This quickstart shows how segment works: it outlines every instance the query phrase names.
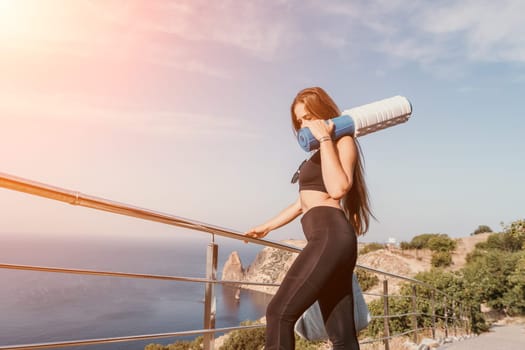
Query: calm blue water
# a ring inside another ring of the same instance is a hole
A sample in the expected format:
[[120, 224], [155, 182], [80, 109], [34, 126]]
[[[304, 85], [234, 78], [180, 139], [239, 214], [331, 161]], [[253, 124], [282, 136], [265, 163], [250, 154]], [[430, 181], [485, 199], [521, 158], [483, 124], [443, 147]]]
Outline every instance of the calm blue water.
[[[0, 269], [0, 345], [20, 344], [171, 332], [203, 328], [204, 284], [95, 276], [87, 276]], [[186, 242], [180, 239], [149, 241], [87, 239], [22, 235], [17, 236], [0, 234], [0, 262], [4, 263], [118, 271], [196, 277], [205, 277], [205, 267], [207, 238]], [[238, 325], [241, 321], [258, 319], [262, 316], [270, 297], [261, 293], [242, 290], [240, 303], [234, 300], [234, 288], [217, 286], [217, 311], [216, 328]], [[238, 250], [245, 265], [252, 261], [260, 247], [233, 242], [219, 242], [219, 274], [227, 257], [232, 250]], [[143, 349], [145, 345], [153, 342], [167, 344], [185, 338], [172, 338], [70, 348], [95, 350], [118, 349]]]

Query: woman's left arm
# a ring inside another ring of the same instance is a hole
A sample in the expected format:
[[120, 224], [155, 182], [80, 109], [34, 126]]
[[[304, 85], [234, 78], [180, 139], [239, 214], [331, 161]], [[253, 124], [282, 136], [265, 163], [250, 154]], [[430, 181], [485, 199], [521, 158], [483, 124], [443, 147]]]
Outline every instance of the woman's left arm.
[[331, 140], [330, 136], [334, 127], [333, 121], [315, 120], [305, 120], [301, 125], [309, 128], [313, 135], [320, 143], [320, 152], [322, 167], [322, 177], [329, 196], [338, 200], [342, 198], [350, 189], [353, 183], [353, 174], [358, 155], [358, 151], [354, 139], [350, 136], [344, 136], [337, 140]]
[[349, 136], [345, 136], [336, 141], [327, 141], [321, 142], [320, 146], [322, 169], [322, 175], [325, 186], [330, 197], [339, 200], [351, 189], [353, 182], [353, 174], [357, 158], [357, 147], [353, 138]]

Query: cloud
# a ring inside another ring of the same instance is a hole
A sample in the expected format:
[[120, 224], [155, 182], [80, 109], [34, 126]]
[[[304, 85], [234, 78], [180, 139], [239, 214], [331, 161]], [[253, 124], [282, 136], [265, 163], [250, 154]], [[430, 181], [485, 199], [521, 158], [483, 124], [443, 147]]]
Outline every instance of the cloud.
[[201, 45], [221, 45], [231, 49], [237, 49], [247, 54], [254, 55], [263, 60], [273, 60], [278, 54], [280, 49], [286, 46], [296, 38], [298, 34], [290, 20], [290, 5], [283, 1], [258, 1], [240, 2], [232, 0], [228, 1], [215, 1], [199, 0], [175, 2], [171, 1], [127, 1], [124, 6], [122, 2], [90, 0], [88, 3], [92, 6], [92, 10], [105, 20], [123, 26], [127, 26], [146, 33], [172, 35], [174, 39], [189, 43], [197, 43]]
[[345, 48], [347, 44], [347, 40], [344, 36], [340, 35], [334, 35], [333, 33], [323, 32], [325, 31], [316, 33], [316, 36], [319, 42], [325, 46], [330, 48], [337, 49], [341, 49]]
[[244, 59], [273, 62], [285, 59], [296, 52], [319, 44], [329, 50], [343, 51], [358, 48], [365, 55], [372, 51], [396, 63], [416, 64], [444, 76], [461, 74], [464, 64], [475, 62], [525, 62], [525, 36], [520, 35], [522, 27], [521, 13], [525, 12], [525, 2], [518, 0], [504, 0], [497, 2], [482, 0], [416, 2], [404, 0], [308, 1], [287, 0], [219, 1], [195, 0], [191, 1], [97, 0], [68, 1], [64, 0], [48, 0], [45, 6], [37, 1], [25, 0], [25, 11], [20, 11], [16, 21], [10, 20], [11, 34], [22, 40], [10, 40], [6, 48], [31, 42], [41, 51], [125, 61], [137, 60], [199, 74], [218, 79], [232, 79], [236, 72], [222, 62]]
[[346, 32], [348, 42], [352, 42], [353, 38], [361, 38], [360, 42], [368, 43], [367, 49], [407, 62], [414, 62], [433, 69], [437, 66], [449, 65], [453, 66], [473, 62], [514, 62], [525, 63], [525, 37], [521, 34], [523, 25], [522, 14], [525, 10], [525, 2], [518, 0], [507, 0], [499, 2], [472, 0], [458, 2], [449, 0], [430, 2], [414, 2], [398, 0], [377, 0], [373, 1], [333, 1], [329, 2], [313, 1], [309, 3], [313, 10], [333, 17], [331, 23], [339, 23], [339, 26], [331, 26], [332, 34], [338, 36]]
[[[233, 116], [215, 115], [200, 113], [174, 112], [166, 110], [156, 110], [148, 109], [107, 107], [100, 104], [86, 103], [78, 96], [71, 94], [46, 94], [40, 93], [30, 94], [26, 92], [23, 96], [15, 93], [3, 93], [0, 102], [0, 113], [6, 122], [9, 118], [12, 123], [33, 123], [47, 127], [55, 125], [70, 125], [78, 130], [94, 127], [99, 129], [144, 135], [159, 136], [195, 137], [212, 135], [220, 137], [225, 135], [250, 138], [257, 138], [258, 134], [253, 125], [244, 119]], [[30, 106], [26, 101], [31, 101]]]
[[265, 60], [271, 60], [278, 54], [279, 50], [285, 47], [299, 35], [290, 19], [290, 10], [289, 5], [283, 2], [254, 1], [242, 2], [232, 0], [228, 1], [219, 1], [195, 0], [187, 3], [176, 3], [166, 2], [155, 5], [161, 14], [155, 19], [155, 23], [150, 23], [151, 29], [167, 33], [175, 34], [188, 41], [207, 42], [212, 42], [239, 49]]
[[423, 31], [439, 37], [445, 37], [451, 35], [458, 35], [465, 44], [463, 51], [466, 58], [475, 61], [484, 61], [499, 62], [504, 61], [525, 62], [525, 38], [521, 33], [523, 26], [522, 14], [525, 10], [525, 2], [509, 0], [497, 2], [485, 1], [470, 1], [454, 2], [450, 4], [444, 4], [431, 10], [424, 11], [417, 24]]
[[[157, 15], [154, 10], [162, 2], [126, 1], [114, 1], [84, 0], [80, 1], [50, 0], [44, 3], [37, 0], [26, 0], [15, 3], [0, 15], [0, 44], [5, 51], [3, 55], [14, 57], [22, 56], [32, 57], [36, 60], [43, 55], [58, 55], [65, 58], [69, 56], [98, 60], [121, 62], [125, 64], [135, 61], [174, 68], [216, 78], [227, 79], [231, 78], [231, 73], [222, 68], [210, 57], [199, 55], [185, 44], [184, 38], [158, 37], [159, 31], [153, 29], [152, 23], [157, 23]], [[163, 14], [164, 24], [178, 19]]]

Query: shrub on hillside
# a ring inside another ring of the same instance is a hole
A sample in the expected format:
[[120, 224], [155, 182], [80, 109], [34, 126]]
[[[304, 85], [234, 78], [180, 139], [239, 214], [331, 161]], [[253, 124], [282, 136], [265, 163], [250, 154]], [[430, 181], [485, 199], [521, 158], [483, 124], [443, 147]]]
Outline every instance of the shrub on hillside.
[[428, 240], [435, 236], [437, 234], [421, 234], [412, 238], [410, 245], [411, 245], [413, 249], [422, 249], [427, 248]]
[[404, 250], [414, 249], [414, 248], [411, 244], [410, 242], [403, 241], [400, 243], [400, 247], [403, 251]]
[[378, 283], [379, 283], [379, 278], [374, 274], [362, 269], [356, 269], [355, 272], [357, 276], [358, 281], [362, 291], [367, 291], [373, 287]]
[[525, 278], [523, 273], [525, 272], [525, 252], [510, 253], [502, 250], [493, 249], [480, 254], [476, 254], [470, 260], [462, 271], [468, 289], [472, 291], [474, 299], [481, 303], [485, 303], [489, 306], [496, 310], [505, 312], [510, 315], [525, 314]]
[[525, 251], [520, 253], [519, 253], [514, 270], [510, 274], [508, 278], [509, 284], [510, 284], [509, 289], [503, 298], [503, 302], [506, 306], [506, 310], [509, 315], [521, 315], [525, 314]]
[[386, 248], [385, 247], [385, 245], [380, 243], [375, 243], [375, 242], [373, 243], [369, 243], [364, 246], [359, 252], [359, 254], [366, 254], [370, 252], [382, 249]]
[[[259, 350], [264, 346], [265, 340], [265, 328], [258, 328], [254, 329], [238, 330], [230, 332], [228, 337], [220, 348], [219, 350]], [[322, 342], [320, 341], [316, 342], [312, 342], [299, 337], [300, 336], [295, 335], [296, 344], [295, 349], [302, 350], [317, 350]], [[254, 322], [247, 321], [242, 323], [244, 325], [257, 324]]]
[[444, 234], [438, 234], [428, 239], [427, 244], [427, 248], [435, 252], [450, 252], [455, 250], [457, 245], [456, 241], [448, 237], [448, 235]]
[[435, 251], [454, 251], [458, 243], [452, 239], [446, 234], [423, 234], [415, 236], [409, 243], [404, 241], [400, 243], [400, 247], [402, 250], [415, 249], [429, 249]]
[[505, 228], [504, 232], [497, 234], [493, 234], [489, 236], [486, 242], [481, 242], [476, 245], [476, 248], [483, 250], [489, 250], [493, 249], [500, 250], [508, 252], [517, 252], [525, 248], [525, 220], [519, 220], [514, 222], [510, 225]]
[[[460, 274], [445, 271], [441, 269], [433, 269], [418, 274], [414, 278], [437, 289], [442, 293], [434, 292], [425, 285], [416, 285], [416, 297], [417, 312], [421, 314], [417, 319], [417, 328], [428, 328], [432, 326], [432, 320], [431, 316], [433, 307], [437, 318], [437, 327], [444, 328], [445, 307], [450, 318], [454, 314], [459, 317], [460, 313], [469, 319], [470, 330], [475, 333], [479, 333], [489, 330], [484, 318], [480, 310], [479, 303], [469, 288], [468, 283]], [[399, 334], [413, 329], [412, 318], [410, 314], [413, 310], [412, 300], [413, 286], [407, 283], [402, 286], [398, 294], [403, 297], [389, 298], [389, 315], [399, 315], [389, 320], [390, 334]], [[384, 335], [384, 318], [374, 318], [364, 332], [365, 336], [376, 338]], [[379, 316], [384, 315], [382, 298], [373, 301], [368, 304], [372, 316]], [[449, 298], [446, 304], [442, 292], [454, 297], [454, 301]], [[448, 319], [449, 328], [453, 320]], [[460, 303], [462, 303], [460, 311]]]
[[518, 220], [504, 227], [504, 232], [489, 236], [486, 242], [477, 244], [475, 249], [467, 258], [467, 264], [462, 271], [467, 288], [471, 293], [473, 299], [480, 303], [484, 303], [496, 310], [505, 312], [509, 315], [525, 315], [525, 220]]
[[203, 337], [199, 336], [192, 341], [178, 341], [174, 343], [167, 345], [157, 344], [153, 343], [146, 345], [145, 350], [201, 350], [202, 348]]
[[432, 267], [447, 267], [451, 265], [452, 263], [452, 257], [449, 251], [437, 251], [432, 254], [431, 263]]
[[477, 229], [473, 232], [472, 231], [471, 236], [484, 233], [488, 233], [493, 232], [491, 228], [489, 226], [485, 225], [479, 225]]
[[[254, 328], [256, 329], [237, 330], [230, 332], [228, 337], [220, 348], [219, 350], [260, 350], [265, 342], [265, 328]], [[247, 321], [242, 323], [242, 325], [248, 325], [255, 323]]]

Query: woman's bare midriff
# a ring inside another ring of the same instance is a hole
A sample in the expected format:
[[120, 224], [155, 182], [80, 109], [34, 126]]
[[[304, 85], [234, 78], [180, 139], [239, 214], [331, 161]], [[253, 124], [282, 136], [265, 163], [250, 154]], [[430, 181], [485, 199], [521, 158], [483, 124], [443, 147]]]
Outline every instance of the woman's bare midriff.
[[300, 192], [300, 197], [302, 213], [304, 214], [310, 209], [314, 207], [321, 206], [328, 206], [336, 208], [341, 209], [339, 200], [334, 199], [329, 196], [326, 192], [317, 191], [313, 190], [304, 190]]

